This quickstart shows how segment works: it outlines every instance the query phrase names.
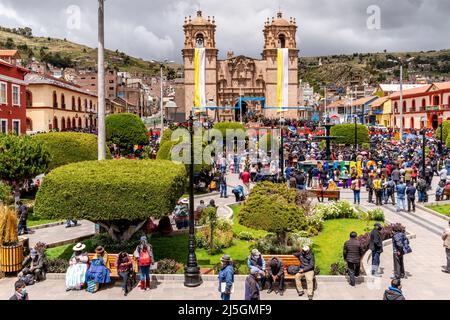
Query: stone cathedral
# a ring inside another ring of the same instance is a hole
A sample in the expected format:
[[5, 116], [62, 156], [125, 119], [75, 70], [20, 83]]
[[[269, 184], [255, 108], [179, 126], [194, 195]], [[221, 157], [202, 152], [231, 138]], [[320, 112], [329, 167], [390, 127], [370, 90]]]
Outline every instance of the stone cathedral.
[[[228, 52], [226, 60], [218, 60], [218, 51], [215, 40], [216, 26], [215, 17], [203, 17], [202, 12], [198, 10], [196, 18], [185, 17], [184, 30], [185, 40], [182, 52], [184, 61], [185, 87], [185, 110], [187, 118], [192, 110], [194, 98], [194, 56], [195, 48], [205, 48], [206, 59], [205, 66], [205, 82], [206, 100], [216, 106], [237, 106], [239, 98], [265, 98], [264, 104], [268, 107], [276, 107], [277, 97], [277, 48], [289, 48], [288, 77], [288, 107], [298, 107], [298, 58], [299, 50], [297, 49], [296, 38], [297, 27], [295, 18], [291, 18], [288, 22], [280, 11], [275, 17], [265, 22], [263, 31], [264, 45], [261, 59], [256, 59]], [[279, 118], [280, 114], [274, 109], [262, 108], [262, 101], [242, 101], [242, 113], [261, 114], [270, 118]], [[239, 121], [241, 111], [237, 110], [225, 109], [223, 110], [207, 110], [208, 117], [217, 121]], [[285, 118], [297, 118], [297, 110], [290, 109], [282, 113]]]

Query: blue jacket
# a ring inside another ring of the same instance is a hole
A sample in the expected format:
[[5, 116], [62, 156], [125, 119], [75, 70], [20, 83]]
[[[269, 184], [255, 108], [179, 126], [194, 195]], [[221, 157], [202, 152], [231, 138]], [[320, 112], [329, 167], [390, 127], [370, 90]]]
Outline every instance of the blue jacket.
[[233, 266], [230, 264], [222, 268], [219, 272], [219, 277], [218, 275], [219, 281], [219, 292], [221, 292], [221, 285], [224, 281], [226, 284], [226, 292], [231, 292], [232, 285], [234, 282], [234, 271]]
[[251, 267], [256, 267], [263, 271], [265, 271], [265, 261], [261, 255], [259, 258], [260, 259], [256, 259], [251, 255], [250, 255], [247, 262], [248, 268], [251, 269]]
[[398, 184], [396, 188], [398, 196], [398, 198], [403, 199], [405, 198], [406, 194], [406, 185], [404, 184]]

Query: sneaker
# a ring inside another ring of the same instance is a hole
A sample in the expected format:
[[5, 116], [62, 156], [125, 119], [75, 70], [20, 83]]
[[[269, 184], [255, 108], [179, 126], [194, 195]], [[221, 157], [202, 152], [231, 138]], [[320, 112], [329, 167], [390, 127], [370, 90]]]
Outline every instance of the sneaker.
[[269, 289], [267, 292], [267, 294], [271, 294], [273, 291], [273, 289]]
[[446, 269], [442, 270], [440, 270], [444, 273], [450, 274], [450, 271], [448, 270], [444, 270]]
[[312, 301], [313, 300], [313, 296], [308, 296], [308, 300]]
[[298, 296], [300, 297], [304, 295], [304, 292], [298, 292]]
[[282, 296], [284, 295], [284, 291], [280, 291], [279, 293], [281, 297]]

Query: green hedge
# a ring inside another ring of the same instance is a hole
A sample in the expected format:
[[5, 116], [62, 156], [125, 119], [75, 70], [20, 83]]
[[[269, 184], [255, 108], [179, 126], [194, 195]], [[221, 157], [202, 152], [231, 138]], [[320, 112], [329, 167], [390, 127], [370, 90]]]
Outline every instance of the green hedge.
[[122, 235], [131, 224], [137, 225], [151, 217], [160, 218], [170, 213], [185, 190], [186, 182], [186, 172], [184, 166], [175, 164], [169, 161], [158, 161], [144, 160], [140, 161], [126, 160], [107, 160], [100, 162], [85, 162], [73, 164], [57, 168], [45, 177], [36, 197], [35, 214], [53, 219], [69, 218], [85, 219], [95, 222], [101, 222], [109, 226], [113, 230], [115, 225], [119, 229], [118, 233]]
[[[41, 142], [49, 153], [51, 158], [48, 170], [52, 170], [58, 167], [72, 163], [97, 160], [98, 158], [98, 143], [97, 136], [90, 134], [66, 132], [51, 132], [53, 133], [38, 134], [32, 138], [40, 142]], [[108, 147], [106, 152], [107, 160], [112, 158]]]
[[129, 145], [144, 145], [148, 144], [149, 139], [147, 130], [144, 123], [137, 115], [133, 114], [125, 113], [120, 114], [113, 114], [106, 117], [106, 139], [109, 144], [116, 144], [125, 147]]
[[305, 230], [307, 226], [306, 219], [301, 208], [297, 206], [296, 201], [297, 193], [295, 189], [290, 189], [286, 184], [275, 184], [267, 182], [263, 182], [256, 185], [251, 194], [243, 205], [239, 215], [239, 223], [247, 227], [270, 232], [275, 233], [280, 236], [284, 236], [288, 232]]
[[166, 142], [170, 142], [173, 132], [170, 128], [166, 128], [163, 133], [162, 138], [161, 136], [160, 146], [164, 145]]
[[[346, 144], [351, 145], [355, 143], [355, 124], [342, 124], [340, 125], [336, 125], [331, 128], [331, 136], [335, 136], [340, 137], [335, 140], [336, 143], [341, 144]], [[369, 133], [367, 126], [359, 124], [357, 126], [358, 144], [365, 144], [370, 142]]]
[[[450, 129], [450, 120], [447, 120], [443, 122], [443, 139], [442, 139], [444, 143], [448, 140]], [[439, 141], [441, 137], [441, 126], [439, 126], [436, 132], [436, 139]]]
[[244, 131], [245, 133], [246, 129], [245, 126], [242, 124], [238, 122], [217, 122], [219, 123], [215, 123], [213, 128], [221, 131], [224, 138], [225, 140], [226, 136], [226, 131], [229, 130], [238, 130], [240, 129]]

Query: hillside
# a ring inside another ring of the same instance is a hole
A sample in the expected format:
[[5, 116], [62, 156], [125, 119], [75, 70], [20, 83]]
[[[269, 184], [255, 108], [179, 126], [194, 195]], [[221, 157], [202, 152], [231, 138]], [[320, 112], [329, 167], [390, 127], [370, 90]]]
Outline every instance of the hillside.
[[[65, 39], [60, 39], [31, 36], [31, 29], [10, 29], [0, 27], [0, 49], [18, 49], [25, 63], [26, 63], [33, 57], [40, 61], [45, 61], [59, 67], [66, 67], [89, 68], [96, 69], [97, 49], [69, 41]], [[149, 76], [159, 75], [160, 70], [159, 65], [151, 62], [129, 56], [127, 54], [117, 51], [105, 50], [105, 61], [110, 68], [114, 68], [119, 71], [129, 72]], [[168, 69], [177, 70], [180, 66], [174, 64]]]
[[[450, 50], [441, 50], [439, 51], [417, 52], [391, 53], [355, 53], [352, 55], [339, 55], [316, 57], [301, 57], [299, 60], [299, 78], [311, 84], [318, 90], [322, 84], [332, 85], [345, 86], [359, 82], [360, 85], [363, 82], [374, 84], [399, 79], [399, 68], [397, 64], [388, 61], [388, 59], [397, 59], [401, 57], [405, 60], [414, 56], [415, 60], [404, 66], [404, 77], [405, 81], [414, 81], [415, 77], [424, 77], [429, 78], [433, 81], [444, 81], [450, 79]], [[319, 67], [319, 61], [323, 64]]]

